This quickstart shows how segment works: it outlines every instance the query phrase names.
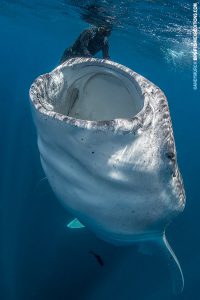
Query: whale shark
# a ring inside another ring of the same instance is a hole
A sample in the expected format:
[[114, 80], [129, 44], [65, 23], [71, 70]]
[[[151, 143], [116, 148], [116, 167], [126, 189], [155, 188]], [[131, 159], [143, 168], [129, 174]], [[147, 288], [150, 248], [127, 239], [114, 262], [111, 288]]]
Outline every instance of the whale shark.
[[133, 244], [150, 243], [159, 249], [167, 263], [172, 277], [174, 293], [180, 293], [184, 285], [183, 274], [178, 260], [168, 242], [165, 233], [167, 227], [175, 217], [181, 213], [185, 206], [185, 193], [182, 178], [178, 167], [176, 150], [168, 103], [166, 97], [160, 88], [136, 72], [114, 61], [94, 58], [72, 58], [56, 68], [52, 72], [39, 76], [33, 83], [30, 89], [30, 101], [34, 120], [37, 130], [37, 139], [42, 167], [55, 194], [65, 207], [75, 218], [67, 227], [72, 228], [85, 226], [101, 239], [117, 246], [129, 246]]

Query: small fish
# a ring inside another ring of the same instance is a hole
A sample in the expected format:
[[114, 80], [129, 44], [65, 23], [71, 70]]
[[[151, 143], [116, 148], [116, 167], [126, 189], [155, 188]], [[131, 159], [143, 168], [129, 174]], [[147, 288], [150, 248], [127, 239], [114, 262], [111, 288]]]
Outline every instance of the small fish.
[[100, 255], [96, 254], [94, 251], [90, 250], [89, 253], [93, 255], [96, 259], [100, 266], [104, 266], [104, 263]]

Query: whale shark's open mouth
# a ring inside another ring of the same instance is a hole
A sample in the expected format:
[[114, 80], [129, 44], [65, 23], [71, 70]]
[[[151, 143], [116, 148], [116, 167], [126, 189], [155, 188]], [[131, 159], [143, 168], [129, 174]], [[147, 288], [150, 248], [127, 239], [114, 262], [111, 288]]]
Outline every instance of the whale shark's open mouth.
[[68, 116], [76, 119], [92, 121], [101, 121], [119, 119], [127, 119], [132, 118], [138, 114], [144, 107], [144, 97], [138, 84], [129, 73], [123, 71], [118, 68], [116, 73], [114, 66], [96, 64], [90, 66], [82, 64], [70, 66], [69, 62], [68, 62], [65, 69], [62, 64], [62, 70], [59, 66], [52, 76], [48, 75], [45, 79], [46, 81], [45, 92], [49, 94], [44, 98], [40, 98], [41, 105], [48, 110], [53, 111], [61, 115]]
[[[60, 101], [65, 103], [64, 107], [56, 107], [57, 112], [76, 118], [86, 120], [92, 120], [96, 121], [101, 120], [109, 120], [119, 118], [130, 118], [136, 115], [143, 107], [144, 101], [137, 91], [133, 82], [123, 75], [116, 75], [111, 70], [96, 66], [79, 69], [73, 73], [73, 77], [71, 77], [71, 84], [67, 89], [67, 95], [63, 95], [64, 99]], [[84, 75], [80, 74], [84, 71]]]

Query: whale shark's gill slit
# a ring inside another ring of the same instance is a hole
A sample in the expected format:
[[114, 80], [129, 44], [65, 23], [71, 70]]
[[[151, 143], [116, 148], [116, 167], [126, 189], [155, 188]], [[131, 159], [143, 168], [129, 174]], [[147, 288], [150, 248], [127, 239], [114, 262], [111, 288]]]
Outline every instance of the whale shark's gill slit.
[[170, 273], [172, 281], [173, 286], [173, 290], [174, 294], [180, 294], [182, 291], [184, 287], [184, 279], [181, 267], [179, 262], [174, 252], [168, 242], [166, 238], [165, 234], [162, 234], [164, 235], [157, 239], [157, 241], [156, 241], [159, 247], [162, 251], [162, 255], [164, 256], [168, 266]]

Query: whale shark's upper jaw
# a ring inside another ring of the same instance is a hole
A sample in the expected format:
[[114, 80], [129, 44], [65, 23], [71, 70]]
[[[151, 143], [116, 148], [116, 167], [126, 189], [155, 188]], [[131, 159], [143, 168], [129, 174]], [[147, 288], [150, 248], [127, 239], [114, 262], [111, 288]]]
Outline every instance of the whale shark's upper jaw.
[[[38, 129], [39, 145], [43, 166], [51, 184], [59, 199], [64, 202], [69, 210], [90, 226], [100, 226], [110, 234], [129, 235], [134, 227], [134, 233], [162, 230], [178, 212], [183, 210], [185, 203], [185, 195], [182, 180], [177, 165], [176, 152], [168, 106], [165, 96], [161, 90], [142, 76], [119, 64], [109, 61], [87, 58], [75, 58], [66, 62], [48, 74], [42, 75], [35, 81], [30, 90], [30, 97], [33, 105], [36, 124]], [[116, 218], [113, 209], [120, 207], [120, 218]], [[70, 188], [74, 193], [62, 187], [66, 182], [70, 182]], [[121, 200], [115, 197], [117, 190], [124, 194]], [[110, 215], [109, 221], [104, 217], [106, 212]], [[132, 211], [137, 212], [137, 217], [133, 217]], [[103, 197], [101, 184], [105, 192]]]

